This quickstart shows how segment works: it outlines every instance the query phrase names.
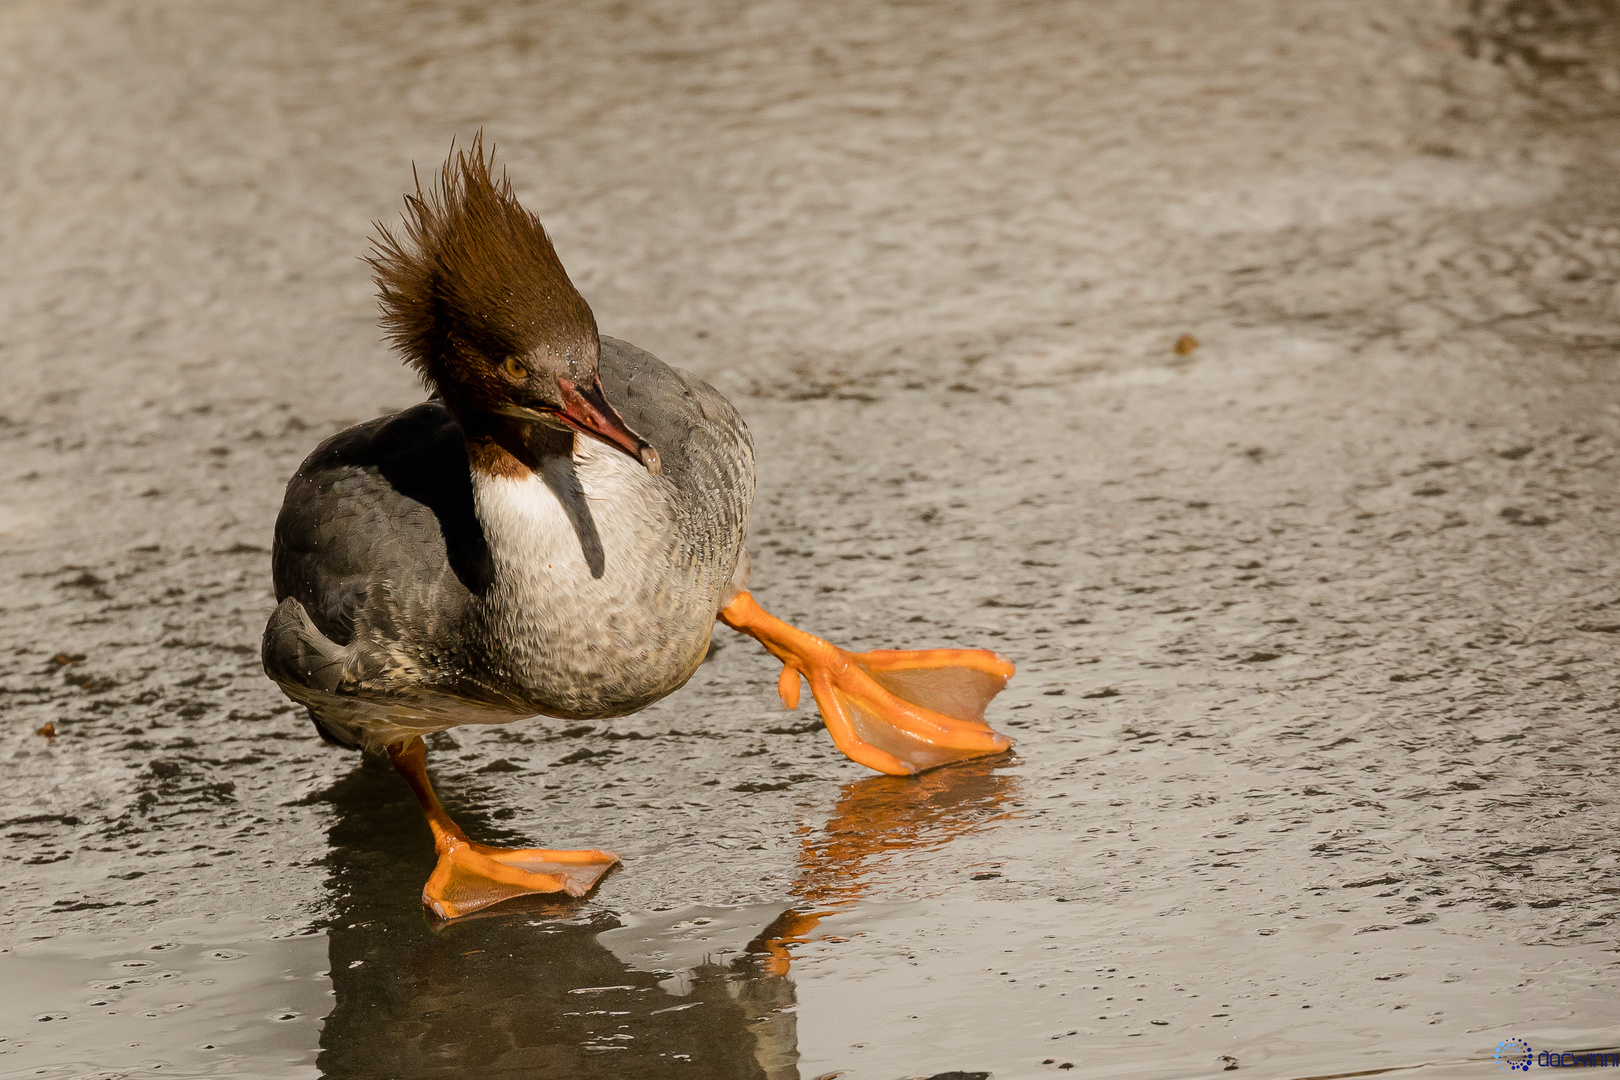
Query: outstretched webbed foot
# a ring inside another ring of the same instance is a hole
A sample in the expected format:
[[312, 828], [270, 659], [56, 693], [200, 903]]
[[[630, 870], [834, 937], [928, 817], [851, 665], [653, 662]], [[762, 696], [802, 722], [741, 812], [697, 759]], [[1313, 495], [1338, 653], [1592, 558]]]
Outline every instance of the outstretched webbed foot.
[[595, 850], [507, 849], [473, 843], [462, 834], [436, 842], [440, 861], [423, 889], [423, 903], [442, 919], [454, 919], [516, 896], [532, 894], [564, 893], [571, 897], [583, 897], [619, 859], [614, 853]]
[[619, 859], [616, 854], [598, 850], [506, 849], [474, 843], [446, 813], [432, 789], [425, 770], [425, 746], [419, 737], [388, 751], [395, 766], [417, 794], [433, 834], [439, 862], [423, 889], [423, 903], [442, 919], [455, 919], [519, 895], [563, 893], [576, 898], [585, 895]]
[[849, 653], [767, 614], [745, 590], [718, 613], [723, 623], [760, 641], [785, 666], [777, 688], [788, 709], [798, 706], [801, 675], [807, 680], [835, 745], [850, 759], [884, 773], [904, 775], [967, 759], [1009, 750], [1013, 740], [992, 730], [984, 721], [984, 708], [1015, 672], [1012, 663], [988, 650], [946, 649]]

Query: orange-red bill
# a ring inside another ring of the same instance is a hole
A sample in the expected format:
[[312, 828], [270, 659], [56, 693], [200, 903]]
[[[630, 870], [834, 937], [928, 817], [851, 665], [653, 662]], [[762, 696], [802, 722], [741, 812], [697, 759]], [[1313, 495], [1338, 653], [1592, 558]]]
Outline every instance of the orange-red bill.
[[605, 397], [598, 378], [583, 387], [566, 378], [558, 378], [564, 405], [555, 415], [573, 427], [621, 450], [644, 465], [653, 476], [659, 475], [661, 468], [658, 452], [645, 439], [631, 429]]

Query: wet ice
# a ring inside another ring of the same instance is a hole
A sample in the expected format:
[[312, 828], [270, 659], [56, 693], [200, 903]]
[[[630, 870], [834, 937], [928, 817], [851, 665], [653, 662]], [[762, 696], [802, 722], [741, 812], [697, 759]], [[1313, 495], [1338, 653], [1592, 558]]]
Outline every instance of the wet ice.
[[[387, 5], [17, 7], [0, 25], [7, 261], [0, 269], [4, 717], [8, 720], [3, 985], [30, 989], [0, 1035], [0, 1071], [356, 1075], [503, 1068], [540, 1075], [662, 1075], [675, 1062], [754, 1075], [1077, 1075], [1304, 1074], [1416, 1065], [1477, 1072], [1500, 1037], [1579, 1047], [1613, 1044], [1615, 896], [1613, 503], [1620, 439], [1612, 363], [1620, 225], [1609, 160], [1611, 19], [1598, 6], [1122, 4], [962, 10], [899, 6], [400, 9]], [[738, 401], [760, 446], [755, 582], [776, 611], [856, 647], [992, 646], [1021, 666], [991, 715], [1019, 738], [1016, 758], [903, 783], [869, 778], [835, 754], [809, 710], [783, 716], [764, 657], [723, 647], [676, 698], [612, 726], [526, 725], [444, 738], [433, 761], [451, 808], [481, 840], [614, 847], [627, 862], [584, 907], [519, 907], [448, 928], [425, 922], [416, 900], [430, 851], [410, 801], [391, 775], [323, 745], [259, 674], [256, 641], [269, 602], [264, 547], [286, 475], [324, 434], [416, 398], [380, 342], [360, 253], [370, 221], [395, 212], [399, 171], [481, 122], [608, 330], [710, 378]], [[109, 967], [173, 939], [152, 967], [186, 983], [123, 986], [130, 1028], [89, 1023]]]

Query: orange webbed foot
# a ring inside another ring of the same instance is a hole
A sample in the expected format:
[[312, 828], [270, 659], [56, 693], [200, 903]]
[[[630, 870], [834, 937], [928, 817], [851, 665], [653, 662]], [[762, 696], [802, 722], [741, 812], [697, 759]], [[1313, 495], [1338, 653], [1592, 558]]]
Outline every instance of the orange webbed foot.
[[442, 919], [452, 920], [515, 897], [533, 894], [563, 894], [578, 898], [588, 893], [609, 869], [621, 861], [615, 853], [599, 850], [506, 849], [476, 843], [448, 816], [433, 790], [426, 771], [424, 742], [419, 737], [389, 748], [390, 759], [417, 796], [433, 834], [438, 862], [422, 893], [423, 903]]
[[423, 903], [442, 919], [454, 919], [521, 895], [562, 893], [575, 898], [586, 895], [609, 869], [620, 861], [615, 853], [597, 850], [505, 849], [474, 843], [463, 836], [447, 835], [438, 840], [439, 863], [423, 889]]
[[984, 721], [984, 708], [1015, 672], [1012, 663], [988, 650], [941, 649], [912, 651], [882, 650], [851, 654], [766, 614], [747, 592], [741, 593], [718, 614], [722, 622], [755, 638], [785, 664], [777, 689], [789, 709], [798, 706], [801, 674], [808, 683], [835, 744], [848, 758], [884, 773], [906, 775], [958, 761], [1007, 751], [1013, 740], [992, 730]]

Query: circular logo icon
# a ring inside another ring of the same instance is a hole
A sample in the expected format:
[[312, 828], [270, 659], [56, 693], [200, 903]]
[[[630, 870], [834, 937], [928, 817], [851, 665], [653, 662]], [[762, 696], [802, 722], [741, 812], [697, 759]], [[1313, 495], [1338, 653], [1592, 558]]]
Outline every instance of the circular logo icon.
[[1503, 1071], [1528, 1071], [1531, 1065], [1533, 1055], [1530, 1045], [1525, 1040], [1513, 1038], [1504, 1040], [1497, 1045], [1494, 1056]]

